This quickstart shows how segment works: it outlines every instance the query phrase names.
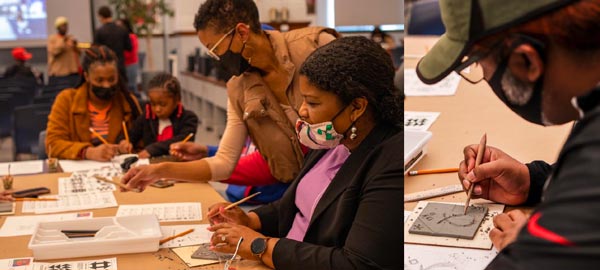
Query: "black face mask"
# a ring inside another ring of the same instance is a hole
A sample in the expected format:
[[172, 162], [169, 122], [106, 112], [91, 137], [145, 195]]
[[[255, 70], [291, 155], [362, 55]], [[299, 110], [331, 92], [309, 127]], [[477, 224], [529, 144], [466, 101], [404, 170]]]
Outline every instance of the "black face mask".
[[67, 31], [65, 30], [58, 29], [58, 32], [59, 34], [64, 36], [65, 34], [66, 36]]
[[92, 84], [91, 89], [92, 91], [97, 98], [104, 100], [109, 100], [115, 95], [116, 91], [116, 87], [115, 86], [107, 87], [109, 88], [94, 86]]
[[[543, 75], [534, 83], [528, 83], [520, 81], [507, 69], [508, 61], [508, 55], [499, 64], [492, 77], [488, 83], [498, 98], [514, 112], [527, 121], [540, 125], [546, 125], [542, 119], [542, 93]], [[541, 42], [534, 40], [536, 44], [531, 44], [543, 59], [543, 52]], [[524, 44], [518, 41], [510, 49], [511, 52], [517, 45]]]
[[[250, 68], [250, 64], [242, 55], [242, 53], [245, 48], [245, 42], [242, 48], [239, 53], [235, 53], [230, 50], [233, 39], [232, 37], [229, 44], [227, 51], [223, 55], [219, 55], [220, 60], [218, 62], [222, 67], [224, 69], [231, 74], [235, 76], [238, 76], [246, 71]], [[235, 36], [235, 31], [234, 34]]]

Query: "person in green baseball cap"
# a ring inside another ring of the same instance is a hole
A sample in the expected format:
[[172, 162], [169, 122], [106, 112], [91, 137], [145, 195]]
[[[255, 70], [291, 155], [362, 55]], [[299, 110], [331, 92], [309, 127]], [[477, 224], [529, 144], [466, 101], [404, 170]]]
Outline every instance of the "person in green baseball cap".
[[466, 189], [474, 184], [474, 196], [510, 205], [527, 205], [536, 206], [529, 217], [517, 210], [496, 216], [490, 237], [500, 253], [486, 269], [597, 269], [600, 262], [600, 195], [600, 82], [600, 0], [569, 1], [565, 0], [460, 0], [440, 0], [441, 15], [447, 31], [417, 65], [417, 74], [424, 83], [436, 83], [454, 70], [470, 83], [487, 82], [495, 94], [514, 112], [526, 120], [539, 125], [557, 125], [577, 121], [555, 164], [551, 165], [541, 161], [523, 164], [497, 148], [487, 146], [482, 165], [474, 168], [477, 145], [466, 146], [464, 150], [464, 161], [460, 163], [459, 177]]

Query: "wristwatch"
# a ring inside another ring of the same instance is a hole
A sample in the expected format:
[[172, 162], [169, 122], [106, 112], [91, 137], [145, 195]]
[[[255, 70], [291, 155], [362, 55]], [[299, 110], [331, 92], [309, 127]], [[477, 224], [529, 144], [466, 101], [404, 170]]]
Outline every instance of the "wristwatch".
[[260, 259], [265, 252], [267, 248], [267, 245], [269, 238], [257, 238], [252, 241], [251, 246], [250, 248], [253, 255]]

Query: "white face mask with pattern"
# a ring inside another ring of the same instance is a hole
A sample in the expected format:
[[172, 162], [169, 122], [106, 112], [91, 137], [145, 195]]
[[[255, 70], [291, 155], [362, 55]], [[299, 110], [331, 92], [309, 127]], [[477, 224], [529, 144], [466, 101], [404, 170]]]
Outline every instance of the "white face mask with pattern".
[[333, 125], [333, 120], [343, 112], [345, 108], [343, 108], [329, 121], [315, 124], [311, 124], [301, 119], [297, 120], [295, 128], [300, 143], [312, 149], [332, 149], [339, 145], [345, 134], [348, 130], [342, 134], [337, 133]]

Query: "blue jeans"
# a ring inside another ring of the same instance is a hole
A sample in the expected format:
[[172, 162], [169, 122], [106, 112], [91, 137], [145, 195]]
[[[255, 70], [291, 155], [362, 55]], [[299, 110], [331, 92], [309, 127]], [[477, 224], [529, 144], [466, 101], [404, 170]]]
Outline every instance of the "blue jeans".
[[128, 90], [139, 98], [140, 97], [140, 93], [138, 92], [137, 85], [137, 81], [139, 69], [139, 67], [138, 63], [137, 63], [126, 66], [126, 69], [128, 81]]

